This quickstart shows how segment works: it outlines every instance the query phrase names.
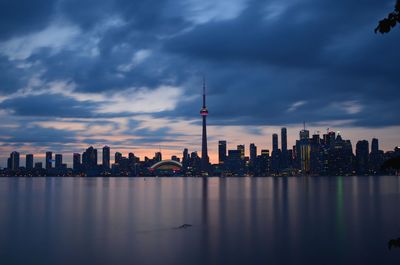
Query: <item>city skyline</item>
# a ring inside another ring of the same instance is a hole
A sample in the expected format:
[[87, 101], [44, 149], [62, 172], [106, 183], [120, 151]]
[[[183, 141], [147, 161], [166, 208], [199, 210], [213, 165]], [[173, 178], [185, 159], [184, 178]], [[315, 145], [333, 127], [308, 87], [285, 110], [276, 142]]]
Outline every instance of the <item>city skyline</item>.
[[[111, 158], [115, 152], [118, 152], [125, 156], [132, 152], [138, 157], [142, 159], [145, 157], [153, 157], [155, 153], [161, 151], [164, 157], [181, 156], [184, 148], [187, 148], [196, 144], [195, 143], [189, 146], [184, 146], [180, 149], [165, 149], [160, 146], [157, 147], [159, 148], [139, 150], [134, 148], [130, 149], [126, 148], [118, 148], [106, 145], [86, 145], [79, 149], [73, 150], [69, 152], [60, 152], [45, 149], [43, 152], [30, 152], [23, 149], [16, 149], [9, 152], [1, 154], [0, 168], [5, 168], [7, 165], [7, 159], [12, 151], [19, 151], [21, 156], [20, 160], [25, 164], [25, 154], [30, 154], [34, 155], [36, 162], [41, 162], [45, 163], [46, 152], [52, 152], [53, 154], [59, 154], [63, 155], [63, 161], [69, 165], [67, 166], [72, 166], [73, 160], [73, 154], [77, 152], [81, 153], [90, 146], [93, 146], [94, 148], [101, 149], [105, 146], [111, 148]], [[238, 141], [234, 142], [229, 139], [220, 139], [211, 143], [208, 148], [212, 150], [209, 156], [211, 164], [218, 164], [218, 141], [226, 141], [227, 145], [227, 150], [234, 149], [241, 144], [245, 145], [245, 155], [250, 157], [250, 144], [254, 143], [257, 147], [258, 155], [262, 149], [266, 149], [272, 152], [273, 148], [272, 138], [274, 134], [278, 135], [278, 147], [281, 151], [281, 131], [271, 132], [270, 135], [264, 135], [260, 138], [265, 138], [265, 143], [261, 141], [252, 141], [248, 142]], [[353, 154], [356, 150], [356, 143], [359, 141], [364, 140], [368, 141], [371, 150], [372, 140], [376, 138], [379, 139], [379, 148], [385, 152], [394, 150], [394, 148], [400, 146], [400, 145], [388, 146], [382, 145], [385, 139], [382, 139], [377, 136], [373, 136], [368, 139], [360, 139], [354, 138], [354, 140], [344, 135], [345, 138], [350, 140], [353, 144]], [[292, 148], [299, 136], [300, 129], [297, 131], [293, 131], [286, 127], [281, 127], [287, 129], [288, 135], [293, 135], [293, 140], [287, 142], [288, 149]], [[201, 144], [197, 144], [199, 148], [190, 149], [189, 152], [198, 152], [199, 156], [201, 156]], [[102, 162], [102, 152], [100, 152], [98, 158], [98, 162]], [[318, 132], [318, 129], [313, 132], [310, 130], [310, 136]], [[321, 137], [323, 132], [319, 131]], [[198, 130], [202, 130], [200, 126]], [[333, 131], [336, 133], [339, 131]]]
[[[271, 147], [255, 144], [254, 142], [236, 145], [229, 142], [229, 140], [223, 139], [219, 140], [216, 148], [218, 151], [214, 159], [209, 161], [213, 165], [223, 164], [224, 160], [220, 157], [226, 158], [230, 150], [240, 150], [240, 155], [242, 159], [246, 158], [250, 161], [254, 159], [257, 155], [262, 155], [264, 151], [267, 151], [272, 160], [275, 153], [279, 151], [279, 155], [288, 156], [294, 149], [299, 142], [304, 139], [308, 141], [313, 139], [316, 135], [322, 141], [326, 135], [334, 134], [337, 137], [342, 137], [341, 133], [327, 130], [323, 135], [318, 132], [312, 133], [305, 128], [305, 123], [303, 123], [303, 129], [298, 132], [298, 138], [293, 145], [288, 145], [287, 138], [287, 127], [282, 127], [280, 133], [272, 133]], [[147, 159], [154, 159], [161, 161], [157, 156], [163, 157], [162, 161], [177, 158], [179, 162], [183, 159], [185, 150], [189, 153], [197, 153], [201, 159], [202, 151], [194, 150], [185, 147], [179, 152], [174, 152], [170, 156], [168, 152], [164, 153], [161, 149], [149, 155], [141, 156], [131, 150], [125, 153], [119, 150], [115, 150], [109, 146], [105, 145], [101, 147], [97, 146], [84, 147], [87, 150], [93, 147], [96, 152], [96, 164], [109, 169], [111, 168], [111, 163], [118, 163], [117, 156], [122, 157], [126, 157], [133, 155], [140, 161], [144, 161]], [[43, 154], [21, 153], [15, 150], [7, 156], [7, 159], [13, 157], [13, 154], [17, 152], [18, 156], [19, 166], [31, 164], [32, 166], [25, 168], [30, 169], [37, 163], [41, 164], [45, 169], [54, 168], [60, 168], [63, 163], [68, 168], [73, 168], [74, 161], [76, 153], [79, 157], [79, 161], [81, 161], [81, 152], [65, 153], [59, 153], [48, 150]], [[357, 149], [359, 144], [366, 144], [362, 147], [369, 150], [366, 154], [381, 152], [387, 153], [399, 149], [400, 146], [394, 146], [388, 150], [381, 149], [380, 139], [373, 137], [371, 140], [359, 139], [355, 142], [348, 140], [351, 145], [351, 151], [353, 155], [357, 156]], [[203, 159], [200, 168], [204, 169]], [[97, 152], [97, 149], [102, 149], [102, 152]], [[222, 154], [221, 150], [226, 150]], [[284, 163], [284, 167], [289, 166]], [[29, 158], [30, 162], [26, 162]], [[5, 168], [7, 167], [7, 160]]]
[[[279, 133], [281, 127], [288, 127], [288, 145], [293, 144], [304, 120], [311, 131], [340, 130], [351, 140], [380, 138], [383, 151], [400, 144], [400, 114], [393, 110], [399, 105], [400, 92], [397, 88], [398, 34], [377, 35], [373, 32], [377, 22], [393, 8], [393, 3], [368, 2], [361, 5], [344, 1], [267, 1], [246, 0], [222, 1], [190, 1], [184, 5], [178, 1], [159, 1], [155, 4], [126, 1], [98, 1], [94, 7], [92, 3], [85, 3], [85, 15], [72, 12], [79, 9], [75, 1], [42, 0], [47, 2], [42, 5], [32, 1], [26, 8], [32, 12], [21, 18], [18, 4], [7, 4], [7, 13], [1, 16], [3, 28], [0, 38], [0, 167], [12, 150], [20, 150], [25, 153], [43, 154], [48, 150], [65, 154], [93, 145], [98, 146], [109, 145], [124, 153], [132, 151], [142, 156], [153, 154], [161, 147], [168, 155], [178, 154], [185, 146], [193, 145], [193, 149], [201, 151], [201, 122], [198, 118], [198, 103], [201, 97], [201, 76], [207, 76], [207, 107], [213, 111], [207, 120], [210, 161], [216, 162], [217, 141], [225, 138], [235, 145], [254, 142], [259, 146], [271, 146], [271, 133]], [[341, 17], [351, 17], [353, 23], [344, 22]]]

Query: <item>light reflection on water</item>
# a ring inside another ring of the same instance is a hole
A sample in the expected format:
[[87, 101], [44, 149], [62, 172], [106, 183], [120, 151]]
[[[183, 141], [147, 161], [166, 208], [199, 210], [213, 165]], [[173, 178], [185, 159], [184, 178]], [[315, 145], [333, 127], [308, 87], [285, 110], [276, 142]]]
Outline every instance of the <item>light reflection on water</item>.
[[[382, 177], [251, 178], [31, 178], [0, 178], [0, 264], [267, 264], [387, 264], [400, 262], [400, 250], [388, 251], [386, 242], [391, 238], [400, 237], [400, 178], [392, 176]], [[185, 223], [194, 225], [186, 229], [175, 229]]]

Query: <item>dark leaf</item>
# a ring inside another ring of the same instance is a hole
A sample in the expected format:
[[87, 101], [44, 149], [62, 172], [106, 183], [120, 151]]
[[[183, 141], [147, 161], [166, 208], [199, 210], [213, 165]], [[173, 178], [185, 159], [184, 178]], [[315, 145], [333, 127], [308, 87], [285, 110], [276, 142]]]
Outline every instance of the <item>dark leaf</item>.
[[400, 12], [400, 0], [397, 0], [397, 2], [395, 6], [395, 10], [398, 12]]

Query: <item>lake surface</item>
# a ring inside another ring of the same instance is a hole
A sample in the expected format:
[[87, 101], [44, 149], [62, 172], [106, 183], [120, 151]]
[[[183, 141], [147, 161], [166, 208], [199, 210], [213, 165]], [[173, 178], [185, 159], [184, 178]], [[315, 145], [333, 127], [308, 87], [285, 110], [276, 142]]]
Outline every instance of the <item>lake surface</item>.
[[[0, 178], [0, 264], [203, 264], [400, 264], [400, 249], [388, 250], [387, 240], [400, 237], [400, 178], [393, 176], [380, 177], [301, 177], [279, 178], [71, 178]], [[193, 225], [185, 229], [176, 228], [185, 223]]]

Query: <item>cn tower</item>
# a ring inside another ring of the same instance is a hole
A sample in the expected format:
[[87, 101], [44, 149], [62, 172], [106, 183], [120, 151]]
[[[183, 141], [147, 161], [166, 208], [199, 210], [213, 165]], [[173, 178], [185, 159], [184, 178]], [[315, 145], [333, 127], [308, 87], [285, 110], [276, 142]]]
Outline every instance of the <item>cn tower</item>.
[[200, 115], [202, 116], [202, 143], [201, 164], [201, 171], [204, 172], [208, 172], [209, 168], [209, 161], [207, 143], [207, 135], [206, 124], [206, 120], [208, 113], [206, 106], [205, 82], [205, 78], [203, 78], [203, 105], [200, 111]]

